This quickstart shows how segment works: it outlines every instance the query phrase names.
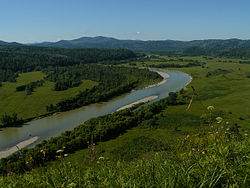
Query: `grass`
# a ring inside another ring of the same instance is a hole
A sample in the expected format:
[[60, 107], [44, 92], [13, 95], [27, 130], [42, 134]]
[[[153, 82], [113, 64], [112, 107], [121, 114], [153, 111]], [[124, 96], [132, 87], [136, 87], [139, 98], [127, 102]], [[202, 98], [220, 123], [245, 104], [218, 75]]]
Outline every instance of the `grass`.
[[[191, 97], [193, 92], [190, 86], [193, 86], [199, 97], [195, 96], [190, 108], [187, 112], [187, 105], [170, 106], [156, 116], [156, 124], [151, 128], [143, 128], [141, 124], [115, 139], [99, 143], [95, 146], [90, 147], [94, 150], [88, 149], [82, 150], [54, 162], [50, 162], [48, 166], [35, 169], [22, 175], [14, 175], [6, 177], [0, 177], [0, 187], [95, 187], [99, 186], [104, 187], [249, 187], [250, 183], [249, 139], [250, 123], [250, 84], [248, 76], [250, 65], [244, 64], [238, 64], [239, 59], [232, 59], [216, 58], [209, 60], [199, 57], [185, 57], [182, 59], [193, 59], [208, 63], [203, 67], [195, 67], [172, 69], [189, 73], [194, 79], [185, 91], [184, 95]], [[215, 74], [217, 69], [233, 70], [235, 72]], [[214, 119], [219, 115], [224, 119], [219, 123]], [[210, 104], [215, 108], [211, 113], [207, 108]], [[155, 63], [165, 63], [152, 61], [143, 63], [145, 65]], [[240, 126], [239, 133], [235, 127], [236, 122]], [[138, 61], [135, 66], [143, 66]], [[209, 71], [213, 75], [206, 77]], [[233, 61], [225, 63], [220, 61]], [[169, 57], [161, 57], [167, 59]]]
[[[193, 80], [189, 87], [192, 86], [194, 87], [200, 98], [204, 106], [214, 105], [220, 110], [227, 112], [233, 112], [230, 116], [235, 122], [247, 127], [250, 123], [250, 81], [247, 77], [250, 68], [250, 64], [239, 64], [240, 59], [215, 58], [208, 60], [202, 57], [181, 57], [184, 61], [190, 59], [201, 61], [206, 63], [205, 68], [200, 67], [178, 68], [168, 68], [168, 70], [176, 70], [185, 72], [189, 74], [193, 77]], [[200, 114], [202, 106], [198, 101], [193, 103], [190, 110], [194, 114]], [[154, 59], [151, 61], [147, 61], [142, 64], [141, 62], [136, 62], [136, 66], [148, 66], [151, 64], [157, 64], [170, 63], [168, 62], [159, 62]], [[225, 73], [215, 74], [217, 69], [231, 70], [235, 71], [231, 73]], [[178, 59], [178, 57], [160, 57], [167, 59]], [[213, 74], [207, 78], [206, 75], [209, 71]], [[239, 117], [244, 117], [245, 121], [239, 120]], [[193, 92], [189, 88], [189, 93]], [[224, 61], [228, 63], [222, 62]]]
[[[153, 142], [158, 139], [148, 138], [158, 133], [147, 130], [140, 131], [140, 135], [135, 135], [136, 129], [130, 131], [117, 139], [102, 143], [97, 146], [92, 146], [91, 149], [81, 151], [52, 163], [49, 166], [37, 169], [22, 175], [16, 175], [0, 178], [0, 187], [65, 187], [115, 187], [216, 187], [220, 186], [225, 187], [247, 187], [249, 184], [249, 153], [248, 140], [245, 136], [242, 140], [234, 133], [229, 131], [226, 133], [227, 128], [224, 121], [218, 125], [215, 121], [214, 127], [207, 131], [201, 134], [197, 134], [187, 135], [183, 138], [179, 139], [175, 136], [175, 143], [170, 143], [168, 138], [168, 145], [163, 146], [155, 151], [146, 150], [152, 146], [160, 145]], [[109, 151], [102, 152], [105, 147], [111, 151], [115, 151], [120, 158], [116, 160]], [[231, 135], [230, 139], [226, 136], [229, 132]], [[129, 157], [134, 157], [132, 161]], [[225, 126], [221, 129], [221, 125]]]
[[88, 90], [99, 83], [89, 80], [83, 80], [82, 84], [78, 87], [73, 88], [63, 91], [53, 91], [54, 86], [53, 82], [46, 81], [43, 86], [36, 88], [34, 92], [30, 95], [26, 95], [25, 91], [21, 92], [16, 92], [16, 87], [22, 85], [35, 81], [42, 79], [46, 75], [41, 72], [30, 72], [28, 73], [24, 73], [20, 74], [18, 78], [16, 83], [4, 82], [2, 87], [0, 87], [0, 109], [4, 109], [0, 111], [0, 116], [4, 114], [10, 114], [17, 113], [19, 118], [27, 119], [37, 117], [43, 115], [47, 113], [46, 106], [51, 104], [55, 104], [64, 99], [77, 95], [79, 91], [82, 91], [88, 88]]

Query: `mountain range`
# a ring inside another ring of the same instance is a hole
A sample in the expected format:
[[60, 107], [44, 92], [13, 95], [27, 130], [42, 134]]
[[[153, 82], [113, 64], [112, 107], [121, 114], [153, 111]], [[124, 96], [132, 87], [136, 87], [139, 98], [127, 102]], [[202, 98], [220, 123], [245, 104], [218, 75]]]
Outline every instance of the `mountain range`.
[[43, 47], [49, 47], [72, 48], [125, 48], [137, 51], [182, 51], [187, 48], [194, 47], [199, 47], [208, 50], [217, 50], [236, 47], [250, 47], [250, 40], [230, 39], [223, 40], [221, 39], [196, 40], [188, 41], [166, 40], [151, 40], [147, 41], [137, 40], [121, 40], [109, 37], [97, 36], [99, 37], [82, 37], [77, 39], [71, 40], [61, 40], [57, 42], [45, 42], [30, 44], [22, 44], [14, 42], [10, 43], [5, 42], [0, 40], [0, 45], [29, 45]]

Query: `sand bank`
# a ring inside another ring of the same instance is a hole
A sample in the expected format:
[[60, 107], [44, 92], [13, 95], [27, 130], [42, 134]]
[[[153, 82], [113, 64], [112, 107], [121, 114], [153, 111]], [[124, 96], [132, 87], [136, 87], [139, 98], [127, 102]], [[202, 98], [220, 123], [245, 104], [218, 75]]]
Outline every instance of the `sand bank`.
[[4, 158], [18, 151], [18, 150], [26, 147], [37, 141], [40, 138], [37, 136], [35, 137], [33, 137], [29, 139], [19, 143], [17, 145], [7, 149], [3, 151], [0, 151], [0, 159], [3, 158]]
[[[162, 80], [162, 81], [156, 84], [150, 85], [145, 88], [150, 88], [161, 85], [167, 82], [167, 80]], [[170, 75], [166, 73], [158, 71], [154, 71], [156, 72], [160, 75], [165, 79], [166, 79], [170, 77]]]
[[170, 76], [170, 75], [164, 72], [156, 71], [154, 72], [156, 72], [164, 78], [169, 78]]
[[132, 103], [124, 106], [120, 108], [117, 110], [116, 111], [122, 110], [128, 108], [132, 107], [134, 105], [141, 103], [146, 103], [158, 98], [158, 96], [149, 96], [151, 97], [147, 97], [145, 98]]

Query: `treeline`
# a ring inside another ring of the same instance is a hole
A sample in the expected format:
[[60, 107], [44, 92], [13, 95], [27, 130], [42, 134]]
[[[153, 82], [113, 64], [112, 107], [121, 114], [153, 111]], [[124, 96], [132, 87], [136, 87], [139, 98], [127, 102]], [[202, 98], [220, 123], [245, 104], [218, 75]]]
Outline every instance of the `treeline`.
[[25, 46], [0, 46], [0, 82], [4, 82], [8, 81], [11, 82], [15, 82], [17, 77], [18, 77], [18, 73], [24, 72], [28, 72], [47, 69], [49, 67], [59, 67], [77, 65], [81, 64], [96, 63], [100, 61], [115, 61], [124, 60], [136, 57], [135, 53], [129, 50], [125, 49], [74, 49], [52, 48], [37, 47]]
[[[154, 72], [148, 70], [142, 69], [122, 67], [113, 66], [91, 65], [77, 65], [72, 67], [62, 68], [58, 68], [50, 70], [46, 79], [57, 83], [55, 85], [55, 90], [63, 90], [73, 86], [77, 83], [81, 83], [81, 80], [87, 79], [95, 81], [99, 83], [99, 84], [91, 89], [80, 92], [79, 94], [72, 98], [64, 100], [60, 102], [55, 105], [52, 104], [46, 107], [48, 112], [61, 111], [65, 111], [69, 110], [89, 104], [108, 100], [115, 96], [117, 96], [130, 91], [135, 88], [144, 83], [148, 83], [157, 80], [161, 80], [161, 76]], [[68, 82], [68, 84], [63, 84], [64, 82]]]
[[189, 47], [191, 48], [187, 48], [183, 51], [183, 55], [190, 56], [199, 56], [206, 55], [218, 57], [235, 58], [245, 59], [249, 59], [250, 57], [250, 47], [237, 47], [221, 49], [207, 49], [199, 47]]
[[33, 148], [27, 149], [23, 149], [19, 152], [12, 155], [6, 158], [0, 159], [0, 174], [15, 173], [22, 173], [37, 167], [45, 165], [47, 161], [51, 161], [56, 159], [60, 156], [61, 158], [65, 154], [72, 153], [78, 150], [83, 149], [88, 147], [88, 142], [92, 142], [96, 143], [102, 141], [106, 141], [114, 138], [125, 132], [126, 130], [139, 125], [141, 123], [153, 118], [156, 118], [155, 115], [161, 113], [162, 110], [166, 109], [168, 105], [172, 105], [183, 104], [183, 101], [178, 101], [178, 95], [170, 92], [170, 97], [161, 100], [157, 102], [150, 105], [140, 107], [138, 110], [134, 110], [136, 107], [120, 111], [110, 114], [91, 119], [87, 121], [82, 125], [80, 125], [71, 131], [67, 131], [57, 137], [54, 137], [48, 140], [44, 140], [42, 143], [38, 144]]
[[9, 115], [5, 114], [0, 117], [0, 123], [1, 121], [0, 128], [6, 127], [10, 127], [19, 125], [23, 123], [23, 120], [19, 118], [18, 117], [16, 113], [11, 114], [13, 115]]
[[107, 66], [92, 64], [86, 65], [77, 65], [73, 66], [63, 67], [50, 68], [45, 71], [45, 74], [47, 74], [46, 79], [52, 82], [55, 82], [55, 90], [63, 90], [80, 85], [82, 80], [90, 80], [95, 81], [101, 83], [98, 85], [105, 85], [106, 89], [111, 89], [119, 86], [121, 83], [126, 82], [135, 81], [142, 82], [150, 80], [156, 80], [161, 78], [157, 73], [150, 71], [136, 68], [132, 68], [112, 66]]
[[172, 63], [167, 63], [155, 64], [149, 65], [150, 67], [159, 68], [182, 68], [189, 67], [198, 66], [202, 66], [206, 63], [198, 62], [195, 62], [191, 63], [184, 64]]
[[44, 84], [45, 80], [41, 79], [43, 80], [39, 80], [34, 82], [28, 83], [30, 84], [23, 85], [16, 87], [16, 90], [17, 92], [22, 91], [26, 91], [26, 95], [29, 95], [33, 93], [31, 92], [33, 92], [35, 88], [42, 86]]
[[81, 92], [76, 96], [72, 98], [61, 101], [55, 105], [52, 104], [46, 107], [47, 111], [50, 112], [55, 112], [66, 111], [80, 107], [86, 105], [93, 103], [101, 102], [106, 101], [114, 97], [130, 91], [137, 86], [137, 82], [132, 82], [130, 83], [125, 83], [111, 89], [108, 83], [102, 84], [97, 85], [99, 86], [94, 86], [92, 89]]

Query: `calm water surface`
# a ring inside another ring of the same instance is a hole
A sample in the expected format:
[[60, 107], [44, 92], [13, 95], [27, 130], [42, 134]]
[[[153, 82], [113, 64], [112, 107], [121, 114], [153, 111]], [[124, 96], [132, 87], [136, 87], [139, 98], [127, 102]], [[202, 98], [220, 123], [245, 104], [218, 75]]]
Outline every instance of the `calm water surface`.
[[71, 130], [78, 125], [91, 118], [111, 113], [123, 106], [144, 98], [152, 95], [156, 95], [159, 97], [149, 103], [152, 103], [168, 96], [168, 93], [177, 91], [184, 87], [190, 80], [191, 78], [186, 74], [178, 72], [160, 70], [169, 74], [171, 78], [167, 78], [167, 82], [161, 85], [150, 88], [146, 88], [134, 91], [115, 98], [109, 101], [96, 104], [92, 104], [78, 109], [60, 113], [51, 116], [36, 120], [31, 121], [20, 127], [6, 128], [0, 131], [0, 151], [15, 145], [20, 142], [28, 139], [35, 136], [39, 136], [40, 138], [35, 144], [51, 137], [56, 136], [63, 132], [67, 130]]

